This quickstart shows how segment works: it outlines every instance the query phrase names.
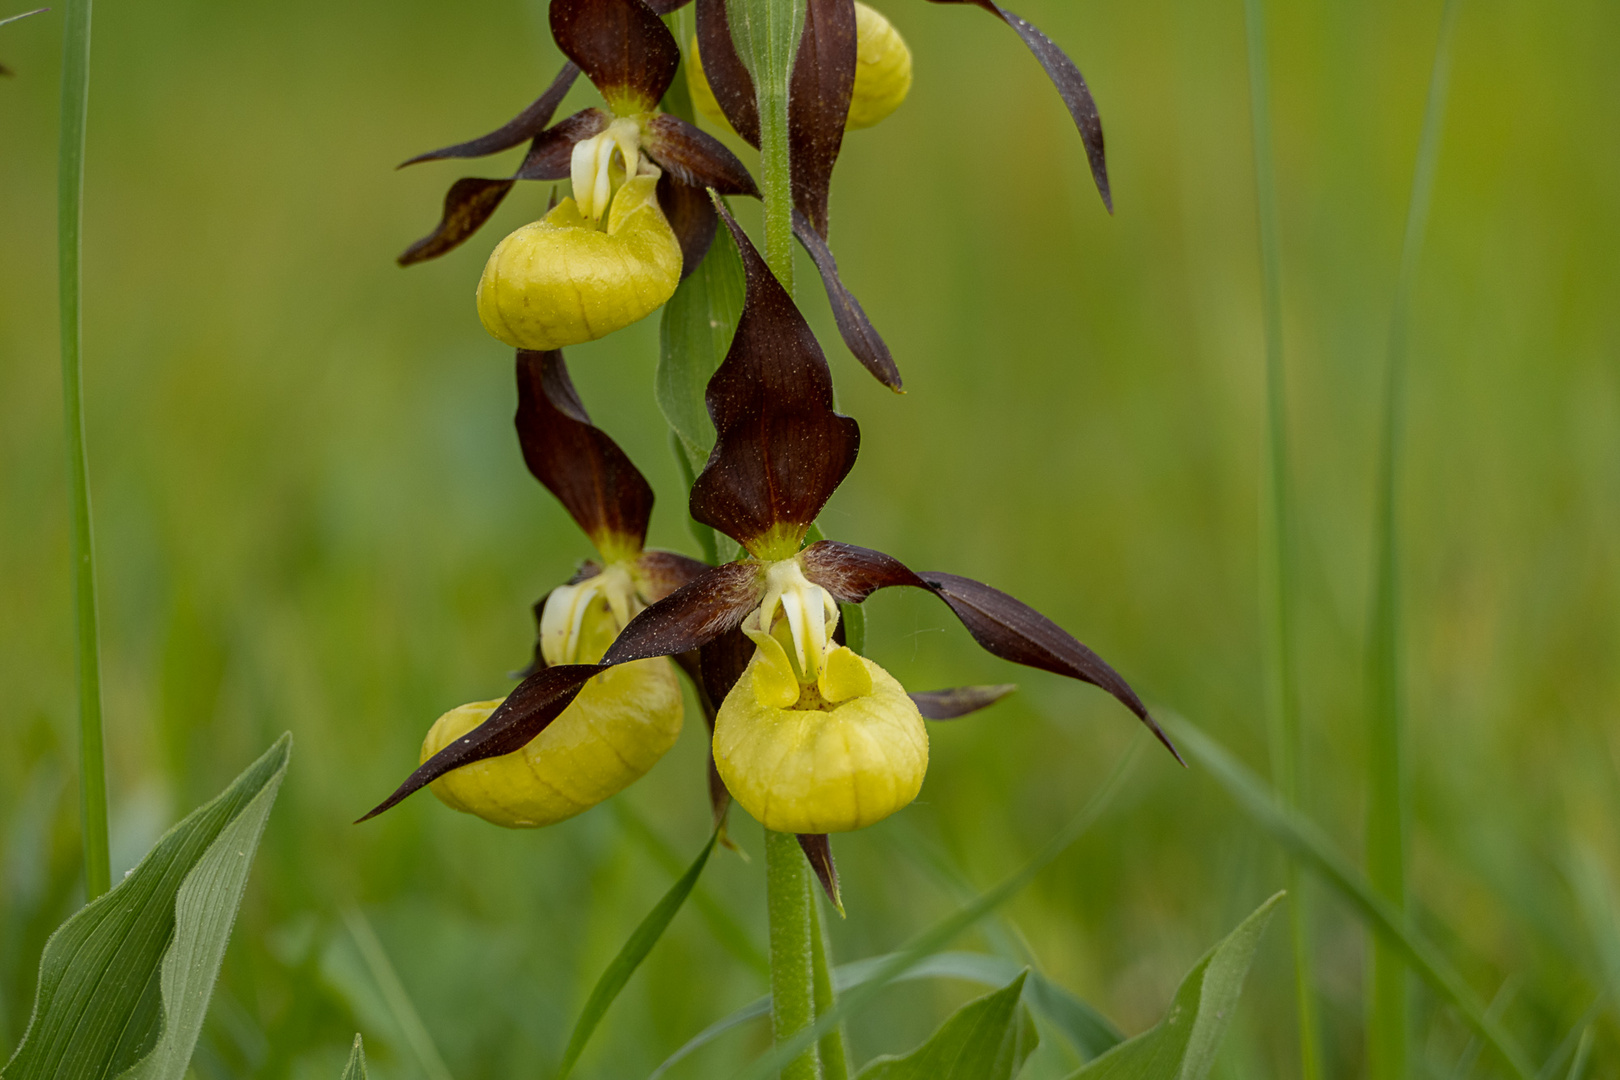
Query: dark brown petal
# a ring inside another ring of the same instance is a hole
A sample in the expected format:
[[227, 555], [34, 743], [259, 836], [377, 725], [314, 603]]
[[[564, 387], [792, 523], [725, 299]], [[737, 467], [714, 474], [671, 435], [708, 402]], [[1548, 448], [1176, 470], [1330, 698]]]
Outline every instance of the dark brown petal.
[[649, 603], [656, 602], [697, 579], [712, 568], [704, 562], [670, 551], [653, 549], [643, 552], [637, 561], [637, 566], [646, 583], [644, 598]]
[[855, 0], [808, 0], [803, 34], [790, 85], [789, 130], [792, 163], [791, 173], [794, 202], [824, 238], [828, 231], [828, 197], [831, 178], [840, 150], [852, 96], [857, 64]]
[[556, 110], [578, 77], [580, 70], [573, 62], [567, 62], [544, 93], [515, 118], [495, 131], [478, 138], [419, 155], [403, 163], [401, 168], [415, 163], [452, 158], [476, 158], [506, 150], [538, 135], [549, 125]]
[[727, 18], [725, 0], [696, 0], [696, 31], [703, 70], [719, 105], [734, 129], [745, 141], [757, 148], [759, 141], [759, 122], [756, 95], [750, 74], [736, 50]]
[[831, 541], [821, 541], [806, 548], [801, 557], [805, 576], [828, 590], [839, 602], [860, 603], [879, 589], [896, 586], [922, 587], [932, 591], [948, 605], [979, 644], [990, 653], [1006, 660], [1084, 681], [1105, 690], [1136, 714], [1180, 762], [1180, 755], [1129, 685], [1102, 659], [1046, 617], [1011, 596], [971, 579], [934, 572], [918, 574], [884, 553]]
[[966, 716], [990, 706], [1017, 690], [1016, 684], [1002, 684], [991, 686], [968, 686], [929, 692], [914, 692], [909, 695], [925, 719], [937, 721], [948, 721]]
[[516, 751], [533, 739], [568, 706], [588, 679], [618, 664], [691, 651], [739, 625], [760, 600], [763, 589], [757, 564], [734, 563], [709, 570], [705, 575], [643, 611], [630, 622], [599, 664], [551, 666], [525, 679], [482, 724], [419, 766], [395, 792], [360, 820], [376, 816], [455, 768]]
[[591, 423], [571, 382], [561, 351], [541, 352], [517, 350], [518, 405], [515, 422], [524, 458], [532, 474], [555, 495], [600, 551], [628, 547], [641, 550], [655, 497], [649, 484], [612, 439]]
[[683, 257], [681, 276], [682, 281], [696, 270], [706, 256], [714, 238], [719, 223], [709, 196], [704, 190], [679, 181], [672, 172], [667, 172], [659, 179], [658, 192], [660, 206], [680, 245]]
[[[674, 658], [693, 685], [695, 696], [704, 715], [710, 738], [706, 745], [707, 773], [707, 786], [711, 807], [713, 827], [724, 832], [731, 799], [730, 794], [719, 774], [713, 756], [712, 738], [718, 709], [706, 690], [701, 657], [704, 651], [713, 646], [713, 641], [701, 650], [680, 654]], [[739, 631], [731, 631], [716, 640], [723, 640], [733, 635], [742, 637]], [[723, 840], [733, 850], [735, 845]]]
[[1019, 16], [1003, 8], [993, 0], [931, 0], [935, 3], [950, 4], [971, 3], [995, 15], [1017, 32], [1048, 75], [1068, 108], [1081, 135], [1096, 185], [1107, 209], [1113, 210], [1110, 187], [1107, 173], [1103, 133], [1097, 107], [1084, 78], [1072, 59], [1040, 30]]
[[549, 21], [556, 44], [593, 82], [617, 114], [626, 115], [653, 109], [673, 81], [680, 62], [680, 48], [658, 14], [642, 0], [551, 0]]
[[652, 8], [656, 14], [662, 16], [669, 15], [687, 5], [692, 0], [647, 0], [648, 6]]
[[399, 266], [407, 266], [438, 257], [457, 247], [481, 227], [495, 211], [515, 183], [512, 179], [463, 178], [455, 182], [446, 194], [441, 222], [432, 233], [411, 245], [397, 260]]
[[723, 195], [760, 196], [754, 180], [740, 160], [718, 140], [683, 120], [664, 112], [652, 117], [645, 127], [643, 145], [657, 162], [685, 183], [701, 188], [713, 188]]
[[756, 645], [739, 629], [730, 631], [717, 637], [703, 647], [700, 653], [700, 672], [705, 691], [711, 700], [717, 703], [725, 700], [753, 657]]
[[843, 915], [845, 910], [841, 901], [838, 875], [831, 851], [829, 837], [824, 834], [798, 834], [797, 838], [810, 865], [835, 908]]
[[795, 234], [812, 258], [821, 276], [838, 329], [848, 349], [880, 382], [897, 392], [903, 392], [902, 380], [892, 354], [855, 297], [842, 283], [834, 257], [823, 235], [816, 231], [801, 211], [795, 209], [793, 216]]
[[561, 180], [570, 178], [574, 144], [601, 133], [610, 123], [611, 117], [601, 109], [587, 108], [565, 119], [536, 137], [514, 177], [523, 180]]

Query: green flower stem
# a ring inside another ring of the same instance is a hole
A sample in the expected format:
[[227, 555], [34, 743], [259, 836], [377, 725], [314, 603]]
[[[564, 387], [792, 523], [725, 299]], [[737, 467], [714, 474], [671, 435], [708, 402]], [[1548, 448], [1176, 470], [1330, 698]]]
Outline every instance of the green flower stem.
[[59, 244], [60, 342], [70, 507], [70, 553], [77, 650], [82, 837], [87, 899], [94, 899], [110, 889], [107, 792], [102, 712], [97, 599], [82, 387], [81, 327], [81, 251], [84, 162], [90, 56], [91, 0], [67, 0], [64, 33], [59, 158]]
[[[1288, 809], [1296, 809], [1299, 801], [1301, 741], [1293, 624], [1294, 566], [1294, 529], [1288, 447], [1286, 370], [1283, 346], [1280, 242], [1272, 147], [1265, 27], [1262, 0], [1245, 0], [1253, 137], [1262, 269], [1266, 356], [1267, 446], [1263, 499], [1267, 520], [1263, 586], [1268, 640], [1270, 743], [1277, 790]], [[1302, 1080], [1319, 1080], [1323, 1074], [1308, 912], [1297, 861], [1289, 860], [1284, 883], [1292, 902], [1289, 906], [1295, 975]]]
[[[819, 1016], [831, 1010], [835, 1004], [829, 952], [826, 946], [825, 909], [815, 896], [816, 890], [812, 884], [811, 941], [814, 986], [815, 1012]], [[818, 1046], [824, 1080], [849, 1080], [849, 1063], [841, 1026], [835, 1026], [822, 1036]]]
[[[782, 1044], [809, 1027], [816, 1019], [816, 993], [813, 956], [813, 910], [809, 867], [795, 836], [766, 829], [765, 849], [771, 966], [772, 1018], [775, 1042]], [[819, 1080], [821, 1073], [814, 1045], [785, 1065], [780, 1074], [782, 1080]]]
[[727, 7], [735, 46], [755, 84], [760, 126], [760, 184], [764, 207], [764, 259], [790, 294], [793, 290], [793, 256], [791, 162], [788, 115], [791, 74], [805, 20], [805, 0], [733, 0]]

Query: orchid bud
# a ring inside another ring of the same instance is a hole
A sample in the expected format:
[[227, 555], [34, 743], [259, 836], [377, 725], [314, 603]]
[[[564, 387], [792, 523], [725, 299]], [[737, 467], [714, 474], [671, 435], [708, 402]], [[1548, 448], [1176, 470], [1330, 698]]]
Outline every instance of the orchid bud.
[[[682, 269], [682, 250], [660, 207], [656, 192], [658, 172], [644, 162], [623, 162], [607, 139], [608, 152], [585, 162], [576, 154], [576, 174], [589, 174], [589, 194], [576, 188], [576, 196], [564, 199], [541, 220], [518, 229], [503, 240], [489, 258], [478, 287], [477, 302], [481, 322], [494, 337], [518, 349], [549, 351], [599, 338], [642, 319], [663, 305], [675, 291]], [[608, 194], [626, 164], [643, 171], [624, 180], [616, 193]], [[595, 223], [608, 201], [605, 231]]]
[[[509, 828], [541, 827], [568, 819], [614, 795], [648, 772], [676, 741], [684, 716], [681, 691], [670, 661], [659, 657], [614, 667], [590, 679], [570, 705], [522, 749], [455, 769], [432, 782], [431, 789], [445, 805]], [[466, 704], [445, 714], [431, 727], [420, 753], [423, 762], [487, 720], [501, 702], [497, 700]]]

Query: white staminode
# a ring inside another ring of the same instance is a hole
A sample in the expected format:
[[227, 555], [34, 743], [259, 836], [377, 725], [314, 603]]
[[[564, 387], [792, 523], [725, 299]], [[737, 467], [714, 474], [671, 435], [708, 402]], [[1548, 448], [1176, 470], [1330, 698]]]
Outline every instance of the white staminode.
[[541, 617], [541, 652], [549, 665], [573, 664], [579, 661], [586, 615], [597, 603], [605, 603], [613, 617], [615, 635], [627, 625], [640, 605], [635, 601], [634, 586], [627, 568], [614, 563], [601, 573], [578, 584], [557, 587], [547, 598]]
[[827, 590], [807, 579], [798, 561], [793, 559], [774, 563], [767, 570], [764, 600], [754, 614], [745, 621], [744, 630], [770, 635], [779, 610], [791, 638], [798, 669], [808, 681], [815, 681], [832, 646], [832, 636], [839, 619], [839, 608]]
[[657, 171], [640, 155], [640, 127], [634, 119], [620, 118], [614, 120], [602, 133], [574, 144], [571, 161], [571, 174], [574, 200], [583, 216], [597, 222], [608, 212], [614, 192], [625, 180], [640, 173]]

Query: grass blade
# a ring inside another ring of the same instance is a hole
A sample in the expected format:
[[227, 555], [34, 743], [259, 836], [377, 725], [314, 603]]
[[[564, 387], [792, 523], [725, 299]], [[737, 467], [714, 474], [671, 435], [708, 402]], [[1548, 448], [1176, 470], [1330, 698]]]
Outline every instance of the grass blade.
[[714, 832], [695, 860], [635, 930], [598, 980], [574, 1028], [557, 1073], [557, 1080], [564, 1080], [570, 1073], [607, 1010], [667, 928], [693, 889], [718, 839], [719, 833]]
[[355, 906], [344, 911], [345, 922], [395, 1021], [410, 1046], [428, 1080], [452, 1080], [450, 1072], [389, 958], [385, 949], [365, 915]]
[[1458, 1010], [1466, 1024], [1492, 1049], [1520, 1080], [1531, 1080], [1534, 1071], [1515, 1041], [1441, 953], [1411, 925], [1405, 912], [1393, 906], [1312, 822], [1281, 804], [1264, 783], [1212, 738], [1180, 717], [1165, 713], [1160, 722], [1199, 764], [1203, 765], [1249, 817], [1289, 853], [1317, 872], [1355, 911], [1386, 942], [1442, 997]]
[[367, 1068], [362, 1036], [356, 1033], [349, 1058], [340, 1080], [368, 1080]]

